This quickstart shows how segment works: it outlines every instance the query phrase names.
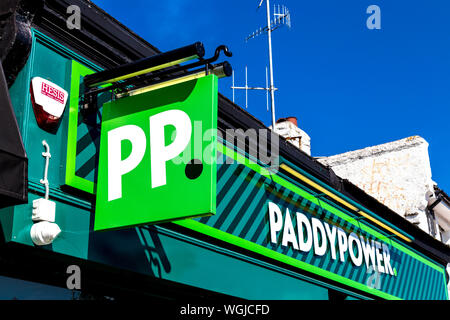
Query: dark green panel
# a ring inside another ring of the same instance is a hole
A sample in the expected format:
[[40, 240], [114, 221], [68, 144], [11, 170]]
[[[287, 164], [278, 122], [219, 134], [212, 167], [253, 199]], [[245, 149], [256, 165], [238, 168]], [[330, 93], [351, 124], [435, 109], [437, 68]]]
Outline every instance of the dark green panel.
[[[55, 222], [62, 230], [59, 236], [55, 239], [51, 245], [42, 247], [52, 251], [72, 256], [86, 259], [88, 255], [89, 227], [90, 227], [90, 213], [88, 210], [79, 208], [65, 201], [60, 201], [53, 198], [51, 200], [56, 202], [56, 207]], [[15, 206], [13, 215], [14, 219], [11, 240], [17, 242], [31, 246], [35, 246], [32, 241], [30, 235], [31, 226], [35, 223], [31, 220], [32, 212], [32, 201], [43, 196], [32, 193], [29, 193], [29, 203], [24, 205]]]
[[[247, 299], [260, 299], [327, 300], [329, 296], [329, 289], [316, 283], [312, 280], [281, 268], [276, 268], [270, 265], [209, 244], [174, 232], [157, 226], [150, 226], [111, 231], [91, 233], [89, 259], [122, 268], [139, 272], [150, 276], [179, 282], [193, 286]], [[361, 297], [356, 295], [351, 298]]]
[[26, 65], [19, 74], [10, 92], [29, 161], [28, 183], [29, 193], [28, 203], [5, 210], [2, 215], [1, 222], [6, 241], [13, 241], [33, 246], [30, 236], [30, 229], [33, 224], [32, 218], [32, 201], [38, 198], [44, 197], [44, 185], [39, 182], [44, 176], [45, 159], [41, 154], [46, 150], [42, 143], [43, 139], [49, 144], [51, 157], [49, 162], [48, 177], [50, 189], [49, 199], [56, 202], [56, 222], [63, 231], [52, 244], [44, 247], [45, 249], [81, 258], [87, 258], [90, 220], [90, 203], [67, 193], [61, 189], [65, 179], [65, 171], [69, 112], [67, 103], [59, 128], [56, 132], [50, 133], [38, 127], [31, 102], [30, 93], [30, 85], [32, 77], [41, 77], [54, 83], [68, 91], [70, 99], [71, 73], [72, 60], [80, 58], [37, 30], [32, 30], [33, 38], [33, 44], [31, 53]]
[[[38, 127], [32, 107], [30, 102], [27, 106], [28, 119], [24, 139], [25, 146], [29, 160], [29, 180], [38, 182], [43, 178], [45, 162], [45, 158], [42, 155], [45, 149], [41, 142], [44, 140], [49, 144], [51, 156], [49, 166], [48, 179], [51, 187], [59, 187], [64, 180], [65, 169], [64, 165], [65, 161], [68, 117], [68, 109], [67, 105], [60, 124], [57, 133], [50, 133], [45, 131]], [[44, 44], [36, 37], [31, 58], [31, 69], [29, 81], [35, 77], [40, 77], [51, 81], [70, 93], [70, 72], [71, 60], [61, 54], [55, 49]], [[29, 98], [29, 92], [25, 95]]]
[[[356, 283], [363, 284], [369, 293], [372, 290], [403, 299], [446, 299], [445, 284], [443, 280], [443, 272], [438, 265], [419, 256], [408, 249], [402, 250], [400, 246], [386, 236], [375, 236], [378, 232], [367, 232], [367, 227], [362, 228], [363, 222], [350, 219], [345, 219], [325, 209], [319, 200], [317, 204], [291, 190], [252, 170], [248, 167], [238, 162], [227, 165], [227, 161], [220, 161], [224, 164], [218, 164], [217, 207], [217, 214], [212, 217], [206, 217], [196, 220], [209, 226], [282, 254], [343, 277], [348, 280], [346, 284]], [[344, 263], [340, 261], [338, 252], [335, 261], [331, 256], [331, 250], [327, 250], [326, 254], [322, 256], [314, 255], [314, 248], [307, 252], [294, 249], [292, 245], [286, 246], [281, 246], [281, 240], [276, 244], [271, 244], [268, 213], [268, 201], [278, 204], [284, 216], [286, 208], [290, 211], [294, 229], [297, 230], [295, 212], [300, 212], [306, 215], [309, 220], [313, 217], [334, 226], [341, 228], [348, 234], [353, 232], [359, 236], [385, 244], [389, 247], [391, 264], [394, 270], [394, 275], [376, 272], [367, 268], [364, 262], [358, 267], [352, 262], [347, 250]]]

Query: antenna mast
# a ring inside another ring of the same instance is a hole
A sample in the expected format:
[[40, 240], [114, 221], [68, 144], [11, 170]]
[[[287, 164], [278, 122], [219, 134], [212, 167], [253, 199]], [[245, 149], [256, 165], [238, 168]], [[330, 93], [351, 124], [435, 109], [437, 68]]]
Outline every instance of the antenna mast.
[[[247, 77], [247, 65], [245, 68], [245, 86], [243, 87], [239, 86], [235, 86], [234, 77], [234, 69], [232, 72], [232, 84], [231, 88], [233, 89], [233, 102], [235, 102], [235, 98], [234, 89], [241, 89], [246, 90], [246, 100], [245, 107], [248, 108], [248, 90], [265, 90], [267, 98], [266, 96], [267, 111], [269, 111], [268, 94], [269, 89], [270, 91], [270, 87], [268, 87], [268, 83], [267, 66], [266, 69], [266, 83], [265, 87], [260, 87], [248, 86]], [[275, 91], [279, 89], [275, 88], [274, 88]]]
[[[291, 27], [290, 14], [288, 9], [284, 6], [277, 5], [279, 6], [275, 7], [274, 5], [274, 19], [272, 22], [270, 19], [270, 1], [266, 0], [266, 4], [267, 26], [263, 28], [260, 28], [254, 32], [245, 39], [247, 41], [260, 35], [267, 32], [268, 38], [269, 62], [270, 86], [271, 87], [267, 87], [267, 74], [266, 77], [266, 88], [256, 87], [247, 87], [247, 67], [246, 70], [246, 83], [245, 87], [234, 87], [234, 74], [233, 77], [233, 102], [234, 100], [234, 89], [246, 89], [246, 108], [247, 106], [247, 90], [251, 89], [262, 90], [270, 91], [271, 101], [272, 123], [272, 130], [275, 131], [275, 125], [276, 121], [275, 114], [275, 101], [274, 92], [278, 89], [274, 87], [273, 70], [272, 47], [271, 32], [273, 31], [282, 25], [286, 25], [290, 28]], [[260, 8], [264, 0], [261, 0], [258, 6], [258, 10]]]
[[266, 0], [267, 19], [268, 33], [268, 37], [269, 59], [269, 63], [270, 85], [271, 106], [272, 116], [272, 129], [275, 133], [276, 129], [275, 124], [276, 123], [275, 116], [275, 108], [274, 89], [273, 70], [272, 53], [271, 32], [270, 9], [270, 7], [269, 0]]

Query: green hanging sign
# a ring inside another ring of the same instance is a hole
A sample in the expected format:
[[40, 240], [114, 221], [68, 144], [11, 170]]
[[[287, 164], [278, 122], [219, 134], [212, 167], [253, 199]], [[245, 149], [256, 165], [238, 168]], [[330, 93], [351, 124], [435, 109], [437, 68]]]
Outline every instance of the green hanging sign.
[[216, 214], [216, 185], [217, 105], [217, 78], [214, 74], [199, 79], [188, 81], [112, 101], [104, 105], [102, 116], [94, 230], [104, 230], [171, 221], [191, 217], [195, 217]]

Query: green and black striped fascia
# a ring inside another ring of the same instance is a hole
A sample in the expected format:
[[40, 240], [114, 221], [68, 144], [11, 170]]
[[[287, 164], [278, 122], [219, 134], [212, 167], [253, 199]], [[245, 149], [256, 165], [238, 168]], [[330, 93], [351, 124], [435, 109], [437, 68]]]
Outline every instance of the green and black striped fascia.
[[[222, 145], [218, 150], [237, 160], [237, 164], [218, 164], [217, 197], [217, 215], [177, 222], [179, 224], [290, 265], [340, 283], [385, 299], [447, 299], [444, 268], [388, 236], [379, 229], [358, 220], [343, 209], [323, 200], [276, 175], [267, 175], [267, 169], [253, 162], [246, 161], [244, 156]], [[347, 233], [354, 232], [369, 239], [382, 240], [389, 245], [396, 276], [380, 274], [380, 287], [372, 288], [366, 284], [370, 275], [364, 266], [356, 268], [351, 262], [341, 263], [337, 260], [331, 260], [329, 252], [321, 257], [315, 256], [313, 252], [304, 253], [291, 248], [271, 244], [267, 238], [269, 234], [267, 214], [267, 201], [279, 203], [284, 208], [288, 208], [291, 212], [300, 211], [309, 216], [313, 216], [344, 229]], [[415, 281], [410, 281], [413, 273]]]

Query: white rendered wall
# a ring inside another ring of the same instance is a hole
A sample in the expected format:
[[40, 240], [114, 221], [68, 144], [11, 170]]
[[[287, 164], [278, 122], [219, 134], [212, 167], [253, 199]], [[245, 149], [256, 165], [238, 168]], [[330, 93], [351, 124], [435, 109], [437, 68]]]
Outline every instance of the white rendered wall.
[[426, 214], [427, 200], [426, 193], [433, 190], [433, 182], [431, 178], [431, 170], [428, 152], [428, 143], [418, 135], [400, 140], [359, 150], [349, 152], [325, 158], [317, 159], [322, 163], [331, 167], [336, 174], [342, 178], [348, 180], [397, 213], [417, 225], [426, 232], [430, 233]]

